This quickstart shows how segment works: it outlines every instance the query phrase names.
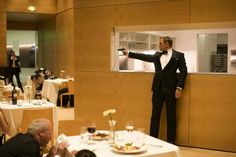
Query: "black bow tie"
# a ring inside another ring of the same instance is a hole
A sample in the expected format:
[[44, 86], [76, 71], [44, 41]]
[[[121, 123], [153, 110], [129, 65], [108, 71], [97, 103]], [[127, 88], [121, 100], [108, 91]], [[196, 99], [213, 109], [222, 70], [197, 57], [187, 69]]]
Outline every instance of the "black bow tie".
[[162, 54], [160, 55], [167, 55], [168, 51], [164, 51], [160, 53]]

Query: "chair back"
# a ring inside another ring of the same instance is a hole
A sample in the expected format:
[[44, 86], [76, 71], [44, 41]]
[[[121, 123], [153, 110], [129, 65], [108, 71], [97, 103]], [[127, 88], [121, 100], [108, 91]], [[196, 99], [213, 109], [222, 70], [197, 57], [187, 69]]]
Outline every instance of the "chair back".
[[[46, 108], [44, 109], [24, 109], [23, 112], [22, 122], [20, 130], [22, 133], [26, 133], [28, 129], [29, 125], [34, 119], [45, 118], [49, 120], [51, 124], [52, 128], [53, 128], [54, 125], [53, 120], [53, 109], [51, 108]], [[54, 131], [52, 131], [52, 136], [51, 134], [52, 139], [51, 140], [52, 144], [54, 144]]]
[[74, 93], [74, 81], [72, 80], [70, 80], [66, 82], [62, 82], [61, 87], [60, 85], [60, 89], [66, 88], [67, 87], [69, 92], [67, 93]]
[[80, 130], [82, 128], [80, 127], [87, 126], [91, 123], [91, 119], [82, 119], [78, 120], [60, 120], [58, 124], [58, 135], [62, 134], [62, 133], [66, 135], [67, 136], [79, 135], [80, 134]]

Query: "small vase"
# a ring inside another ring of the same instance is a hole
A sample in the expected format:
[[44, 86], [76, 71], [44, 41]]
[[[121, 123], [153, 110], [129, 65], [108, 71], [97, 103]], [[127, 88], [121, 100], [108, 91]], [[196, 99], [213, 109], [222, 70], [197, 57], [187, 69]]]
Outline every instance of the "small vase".
[[110, 131], [109, 132], [109, 137], [111, 141], [111, 144], [114, 144], [115, 140], [115, 130], [116, 120], [109, 120]]

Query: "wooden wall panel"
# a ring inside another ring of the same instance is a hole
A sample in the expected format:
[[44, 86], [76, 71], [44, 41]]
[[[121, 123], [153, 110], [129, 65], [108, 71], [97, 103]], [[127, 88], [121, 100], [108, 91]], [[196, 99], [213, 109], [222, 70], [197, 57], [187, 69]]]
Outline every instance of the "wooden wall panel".
[[[107, 117], [103, 117], [102, 112], [107, 109], [112, 108], [117, 108], [117, 113], [113, 116], [117, 121], [117, 129], [124, 129], [126, 119], [134, 120], [135, 124], [135, 127], [143, 127], [148, 129], [151, 109], [151, 102], [150, 77], [152, 74], [143, 75], [140, 73], [136, 73], [132, 76], [126, 77], [125, 73], [101, 72], [81, 72], [76, 75], [78, 79], [78, 87], [77, 91], [78, 95], [78, 105], [75, 109], [75, 118], [81, 118], [89, 117], [96, 121], [98, 128], [108, 128], [108, 121]], [[140, 83], [140, 81], [145, 82], [149, 82], [149, 86], [143, 83]], [[147, 105], [141, 105], [145, 103]], [[129, 82], [132, 81], [132, 83]]]
[[7, 62], [6, 49], [6, 0], [1, 0], [0, 3], [0, 66], [6, 66]]
[[198, 22], [217, 22], [232, 21], [236, 21], [236, 11], [235, 7], [236, 5], [236, 1], [234, 0], [223, 0], [225, 1], [219, 0], [206, 0], [208, 1], [202, 0], [191, 0], [191, 22], [195, 23]]
[[74, 31], [73, 27], [74, 23], [73, 18], [73, 9], [68, 9], [58, 14], [57, 19], [56, 25], [57, 29], [58, 55], [58, 69], [59, 71], [63, 69], [64, 70], [66, 71], [66, 75], [69, 75], [74, 76], [74, 44], [73, 46], [74, 40], [73, 42], [74, 37], [73, 35]]
[[79, 1], [75, 0], [74, 2], [74, 6], [77, 8], [95, 7], [103, 6], [116, 5], [118, 5], [133, 4], [142, 3], [140, 4], [147, 3], [157, 2], [170, 1], [174, 1], [172, 0], [102, 0], [96, 1], [98, 0], [93, 0]]
[[73, 8], [73, 6], [74, 0], [57, 0], [57, 13], [61, 12], [65, 10]]
[[194, 74], [190, 76], [190, 119], [189, 128], [190, 146], [200, 147], [230, 151], [236, 151], [236, 106], [236, 99], [235, 95], [236, 91], [236, 85], [235, 83], [236, 79], [236, 75], [194, 75]]
[[92, 8], [83, 10], [75, 10], [75, 17], [78, 17], [75, 20], [74, 35], [75, 33], [75, 49], [76, 66], [77, 66], [76, 70], [98, 70], [106, 71], [110, 70], [110, 57], [112, 28], [114, 25], [115, 17], [116, 15], [114, 11], [114, 7], [108, 7], [106, 8], [100, 8], [96, 9]]
[[[166, 1], [162, 2], [142, 3], [130, 5], [120, 5], [117, 12], [118, 14], [117, 24], [120, 26], [127, 25], [125, 26], [138, 25], [158, 25], [162, 24], [181, 23], [188, 23], [190, 22], [189, 13], [190, 12], [189, 5], [189, 0], [183, 0], [179, 1]], [[165, 8], [171, 8], [171, 10], [167, 9]], [[181, 7], [176, 7], [176, 6], [180, 6]]]
[[42, 22], [39, 24], [38, 37], [39, 47], [37, 60], [39, 67], [44, 67], [49, 69], [55, 74], [57, 74], [58, 60], [57, 45], [57, 41], [56, 22], [56, 17], [54, 17]]
[[58, 0], [36, 0], [32, 1], [26, 0], [7, 0], [7, 11], [12, 12], [28, 12], [27, 8], [32, 5], [36, 7], [36, 9], [35, 13], [56, 13], [57, 1]]

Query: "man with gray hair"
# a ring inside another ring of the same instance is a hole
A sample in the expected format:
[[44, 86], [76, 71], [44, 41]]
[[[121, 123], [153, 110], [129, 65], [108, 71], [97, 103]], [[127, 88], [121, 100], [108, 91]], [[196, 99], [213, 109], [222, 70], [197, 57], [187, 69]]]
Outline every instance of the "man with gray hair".
[[[40, 119], [36, 119], [32, 121], [28, 128], [28, 129], [27, 133], [23, 134], [22, 133], [18, 134], [10, 139], [3, 145], [0, 148], [0, 152], [1, 156], [6, 157], [39, 157], [41, 156], [40, 151], [40, 147], [46, 147], [50, 139], [51, 139], [52, 127], [49, 120], [47, 119], [42, 118]], [[57, 152], [56, 152], [52, 154], [49, 156], [51, 157], [55, 156]]]

